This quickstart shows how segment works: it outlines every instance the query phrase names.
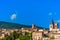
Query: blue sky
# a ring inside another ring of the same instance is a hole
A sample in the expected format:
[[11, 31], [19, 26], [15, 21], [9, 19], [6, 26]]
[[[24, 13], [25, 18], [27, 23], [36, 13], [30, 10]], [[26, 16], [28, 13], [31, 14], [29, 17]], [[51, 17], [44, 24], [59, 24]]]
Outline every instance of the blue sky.
[[[53, 19], [54, 21], [59, 23], [60, 25], [60, 0], [0, 0], [0, 21], [4, 21], [16, 23], [29, 25], [33, 24], [33, 23], [37, 25], [38, 26], [40, 26], [48, 28], [51, 20]], [[13, 17], [13, 18], [12, 19], [12, 17]]]

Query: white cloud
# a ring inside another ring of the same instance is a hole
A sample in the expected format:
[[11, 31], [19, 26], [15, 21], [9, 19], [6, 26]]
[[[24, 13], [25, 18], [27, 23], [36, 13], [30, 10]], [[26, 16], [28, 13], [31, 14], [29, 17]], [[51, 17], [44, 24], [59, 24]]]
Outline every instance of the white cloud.
[[51, 16], [53, 14], [51, 12], [47, 15]]
[[60, 20], [55, 21], [59, 23], [60, 21]]
[[16, 14], [15, 13], [11, 15], [11, 20], [17, 19], [16, 18]]
[[56, 15], [56, 11], [55, 13], [50, 12], [48, 15], [50, 16], [55, 15]]

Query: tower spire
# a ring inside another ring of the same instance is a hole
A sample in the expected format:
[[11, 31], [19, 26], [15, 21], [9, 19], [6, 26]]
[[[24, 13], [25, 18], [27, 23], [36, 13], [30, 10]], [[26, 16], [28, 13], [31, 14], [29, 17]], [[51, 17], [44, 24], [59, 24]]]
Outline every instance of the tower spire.
[[54, 24], [53, 18], [50, 23], [50, 24]]
[[52, 18], [52, 21], [50, 23], [50, 30], [51, 32], [54, 27], [54, 22]]

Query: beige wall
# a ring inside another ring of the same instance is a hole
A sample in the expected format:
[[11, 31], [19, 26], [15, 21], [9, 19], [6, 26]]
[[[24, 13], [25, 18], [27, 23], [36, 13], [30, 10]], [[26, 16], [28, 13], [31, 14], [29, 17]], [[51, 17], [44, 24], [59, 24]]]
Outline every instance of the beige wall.
[[41, 40], [42, 36], [42, 32], [33, 32], [32, 35], [32, 39], [34, 40], [38, 40], [40, 38]]

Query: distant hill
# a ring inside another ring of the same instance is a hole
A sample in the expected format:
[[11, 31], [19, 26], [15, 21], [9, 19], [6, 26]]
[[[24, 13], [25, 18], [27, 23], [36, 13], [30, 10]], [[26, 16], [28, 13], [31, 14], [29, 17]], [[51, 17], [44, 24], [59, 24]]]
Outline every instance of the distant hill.
[[[15, 29], [26, 28], [31, 28], [33, 26], [28, 25], [20, 24], [7, 22], [0, 21], [0, 30], [1, 28], [10, 29]], [[38, 27], [37, 25], [37, 28], [41, 29], [45, 29], [47, 28]]]

